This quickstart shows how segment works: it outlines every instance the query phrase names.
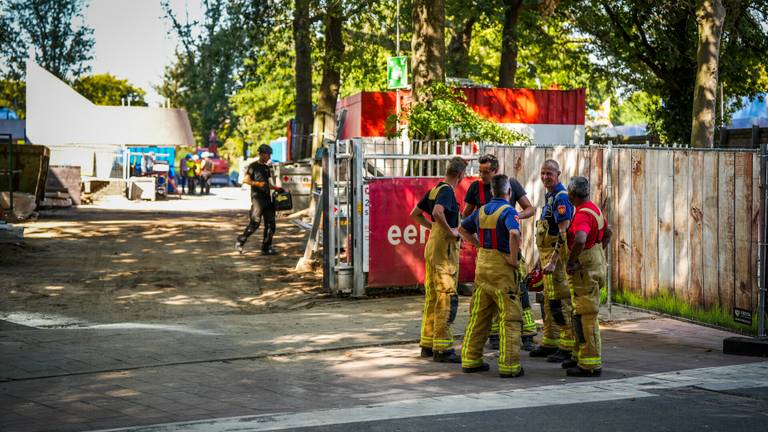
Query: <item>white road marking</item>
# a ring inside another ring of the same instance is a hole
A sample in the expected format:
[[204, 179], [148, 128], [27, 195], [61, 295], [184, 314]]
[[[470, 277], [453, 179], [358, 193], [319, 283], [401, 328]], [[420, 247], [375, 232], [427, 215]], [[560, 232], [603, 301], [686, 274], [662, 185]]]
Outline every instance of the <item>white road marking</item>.
[[694, 386], [727, 390], [768, 386], [768, 361], [737, 365], [677, 371], [620, 379], [561, 384], [524, 389], [435, 397], [342, 408], [302, 412], [233, 417], [113, 429], [101, 432], [169, 432], [179, 431], [196, 432], [247, 432], [266, 431], [378, 421], [440, 415], [482, 412], [498, 410], [608, 401], [656, 396], [648, 390], [669, 390], [677, 388]]

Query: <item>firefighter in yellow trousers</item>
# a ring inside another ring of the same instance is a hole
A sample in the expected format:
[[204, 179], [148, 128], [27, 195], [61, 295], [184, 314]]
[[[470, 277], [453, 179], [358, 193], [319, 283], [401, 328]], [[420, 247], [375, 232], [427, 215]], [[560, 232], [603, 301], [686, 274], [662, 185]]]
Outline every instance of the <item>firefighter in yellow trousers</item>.
[[536, 222], [536, 243], [539, 254], [539, 261], [536, 267], [541, 268], [544, 274], [543, 329], [543, 337], [540, 346], [530, 352], [530, 357], [547, 357], [548, 362], [560, 363], [570, 359], [574, 346], [574, 338], [571, 325], [571, 299], [565, 267], [567, 251], [565, 243], [566, 232], [573, 214], [573, 207], [569, 200], [566, 188], [559, 180], [560, 172], [559, 164], [553, 160], [546, 160], [542, 165], [540, 171], [541, 180], [547, 190], [545, 197], [545, 204], [542, 210], [540, 219]]
[[[458, 231], [459, 217], [459, 208], [454, 189], [463, 178], [467, 163], [458, 156], [448, 162], [445, 179], [424, 195], [410, 215], [417, 223], [431, 230], [425, 249], [425, 298], [421, 329], [420, 344], [422, 357], [432, 357], [435, 362], [460, 363], [462, 359], [455, 353], [451, 325], [455, 319], [458, 307], [459, 235]], [[424, 216], [425, 211], [431, 216], [431, 221]]]
[[568, 187], [569, 200], [575, 205], [575, 213], [567, 233], [569, 256], [566, 268], [569, 277], [573, 308], [573, 324], [577, 340], [573, 353], [573, 359], [562, 363], [568, 376], [594, 377], [602, 375], [601, 343], [598, 320], [600, 288], [606, 284], [606, 269], [605, 250], [609, 244], [612, 233], [603, 212], [590, 200], [589, 182], [585, 177], [572, 177]]
[[463, 238], [478, 248], [475, 278], [475, 290], [471, 300], [469, 321], [465, 333], [462, 350], [462, 370], [466, 373], [480, 372], [489, 370], [489, 365], [483, 362], [483, 347], [490, 331], [493, 315], [498, 313], [499, 331], [499, 356], [498, 361], [499, 375], [507, 379], [522, 376], [524, 371], [520, 363], [520, 347], [519, 343], [523, 318], [519, 287], [520, 280], [519, 261], [520, 230], [519, 217], [514, 207], [509, 204], [510, 186], [508, 177], [504, 175], [495, 175], [491, 183], [493, 199], [474, 212], [462, 222], [459, 231]]

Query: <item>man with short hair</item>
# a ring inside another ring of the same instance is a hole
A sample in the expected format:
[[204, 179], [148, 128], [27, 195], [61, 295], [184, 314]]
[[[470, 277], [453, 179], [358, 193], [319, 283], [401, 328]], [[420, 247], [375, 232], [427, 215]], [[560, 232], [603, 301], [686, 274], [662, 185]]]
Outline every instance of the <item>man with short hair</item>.
[[[487, 154], [479, 157], [479, 169], [480, 179], [471, 183], [465, 196], [466, 205], [462, 213], [462, 217], [467, 218], [477, 208], [490, 202], [492, 196], [491, 185], [491, 179], [498, 174], [499, 162], [495, 155]], [[523, 317], [522, 342], [524, 350], [529, 351], [534, 349], [533, 337], [537, 334], [536, 327], [531, 309], [528, 290], [521, 277], [521, 302], [523, 306]], [[513, 177], [508, 177], [510, 185], [510, 194], [509, 203], [514, 207], [517, 202], [522, 210], [518, 215], [520, 219], [525, 219], [534, 215], [535, 209], [530, 202], [522, 185]], [[489, 338], [490, 349], [499, 349], [499, 321], [494, 317]], [[520, 258], [520, 273], [524, 276], [527, 272], [524, 262]]]
[[530, 357], [547, 357], [548, 362], [560, 363], [570, 359], [574, 344], [574, 338], [570, 321], [571, 299], [564, 262], [567, 257], [566, 232], [573, 214], [573, 207], [569, 200], [565, 186], [561, 183], [559, 177], [561, 173], [559, 165], [555, 160], [549, 159], [542, 164], [540, 171], [541, 180], [546, 189], [545, 204], [536, 225], [536, 242], [539, 253], [539, 258], [536, 267], [541, 268], [544, 274], [543, 329], [543, 338], [540, 346], [530, 352]]
[[[445, 178], [423, 196], [410, 213], [410, 218], [431, 231], [425, 249], [425, 298], [420, 340], [421, 357], [432, 357], [434, 362], [460, 363], [462, 359], [455, 353], [451, 325], [455, 319], [458, 307], [459, 236], [457, 228], [459, 223], [459, 206], [455, 196], [455, 188], [463, 178], [467, 163], [461, 157], [455, 157], [448, 162]], [[431, 215], [431, 221], [425, 217], [424, 213]]]
[[465, 333], [462, 350], [462, 370], [466, 373], [480, 372], [489, 370], [489, 365], [483, 362], [483, 346], [490, 330], [493, 317], [498, 316], [500, 340], [498, 364], [500, 377], [511, 378], [522, 376], [523, 372], [519, 355], [520, 347], [519, 342], [523, 317], [519, 288], [521, 276], [519, 270], [519, 258], [520, 235], [519, 217], [514, 207], [509, 204], [510, 190], [509, 179], [504, 175], [495, 175], [491, 180], [493, 198], [464, 220], [459, 231], [463, 239], [478, 248], [475, 277], [475, 290], [472, 296], [469, 321]]
[[569, 199], [575, 207], [575, 212], [567, 233], [569, 253], [566, 269], [569, 277], [573, 308], [573, 325], [576, 336], [576, 343], [571, 361], [562, 362], [562, 367], [567, 369], [567, 376], [592, 377], [600, 376], [602, 368], [601, 345], [598, 317], [600, 290], [607, 282], [605, 251], [609, 244], [612, 232], [602, 211], [589, 199], [590, 193], [588, 179], [578, 176], [572, 178], [568, 187]]
[[264, 219], [264, 235], [261, 249], [262, 255], [274, 255], [278, 253], [272, 248], [273, 237], [276, 229], [276, 212], [271, 195], [272, 190], [282, 191], [282, 188], [271, 186], [272, 168], [270, 162], [272, 151], [270, 146], [263, 144], [258, 149], [259, 158], [248, 166], [244, 177], [243, 184], [251, 185], [251, 209], [249, 215], [249, 223], [242, 234], [238, 236], [235, 246], [236, 250], [242, 254], [244, 245], [251, 234], [258, 230], [260, 223]]

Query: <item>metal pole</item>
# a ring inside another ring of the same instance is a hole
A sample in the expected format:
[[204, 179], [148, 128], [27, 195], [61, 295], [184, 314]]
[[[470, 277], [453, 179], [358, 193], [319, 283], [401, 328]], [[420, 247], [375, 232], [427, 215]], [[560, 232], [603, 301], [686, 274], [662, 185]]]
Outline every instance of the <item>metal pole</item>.
[[323, 154], [323, 184], [322, 188], [323, 210], [323, 264], [324, 288], [333, 293], [336, 287], [335, 268], [334, 270], [335, 258], [335, 248], [334, 229], [335, 231], [334, 198], [335, 190], [334, 183], [335, 145], [330, 143]]
[[766, 212], [768, 208], [768, 144], [761, 145], [760, 164], [760, 192], [761, 196], [760, 207], [760, 214], [759, 238], [760, 240], [759, 249], [758, 282], [759, 280], [758, 311], [758, 337], [766, 337], [766, 291], [768, 288], [768, 216]]
[[[611, 221], [612, 209], [613, 203], [611, 199], [612, 181], [612, 143], [610, 140], [606, 149], [607, 153], [606, 173], [606, 208], [608, 220]], [[612, 321], [612, 256], [611, 247], [608, 247], [606, 254], [606, 261], [607, 265], [606, 269], [607, 283], [607, 295], [608, 319]]]
[[353, 250], [353, 282], [352, 297], [361, 297], [365, 295], [365, 285], [363, 267], [363, 243], [364, 239], [362, 218], [363, 204], [363, 160], [362, 143], [358, 140], [352, 140], [353, 147], [352, 170], [353, 203], [351, 210], [353, 213], [353, 240], [352, 244]]

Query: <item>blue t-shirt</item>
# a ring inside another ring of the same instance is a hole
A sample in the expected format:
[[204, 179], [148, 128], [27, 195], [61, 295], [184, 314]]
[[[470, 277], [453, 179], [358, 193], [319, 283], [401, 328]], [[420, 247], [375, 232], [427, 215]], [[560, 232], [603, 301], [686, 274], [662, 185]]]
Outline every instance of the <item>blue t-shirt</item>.
[[[518, 212], [511, 206], [502, 212], [498, 220], [496, 228], [497, 249], [504, 253], [510, 253], [509, 234], [509, 230], [520, 230]], [[468, 232], [473, 234], [479, 232], [479, 211], [483, 211], [485, 215], [493, 214], [499, 207], [510, 204], [502, 198], [493, 198], [489, 203], [479, 209], [475, 210], [471, 215], [462, 222], [462, 227]], [[488, 249], [492, 249], [492, 234], [490, 230], [484, 230], [484, 236], [480, 240], [481, 246]]]
[[444, 207], [444, 214], [449, 227], [456, 228], [459, 222], [459, 206], [455, 196], [453, 188], [445, 182], [440, 182], [436, 187], [443, 184], [447, 184], [447, 187], [442, 187], [439, 191], [434, 201], [430, 200], [429, 197], [431, 190], [426, 192], [422, 199], [418, 202], [417, 206], [423, 211], [429, 214], [431, 219], [435, 219], [431, 217], [431, 215], [435, 205], [439, 204]]
[[562, 183], [558, 183], [552, 192], [547, 192], [545, 196], [545, 204], [542, 211], [540, 220], [548, 220], [549, 224], [549, 234], [554, 236], [559, 233], [558, 223], [563, 221], [572, 219], [574, 211], [573, 205], [569, 201], [566, 188]]

